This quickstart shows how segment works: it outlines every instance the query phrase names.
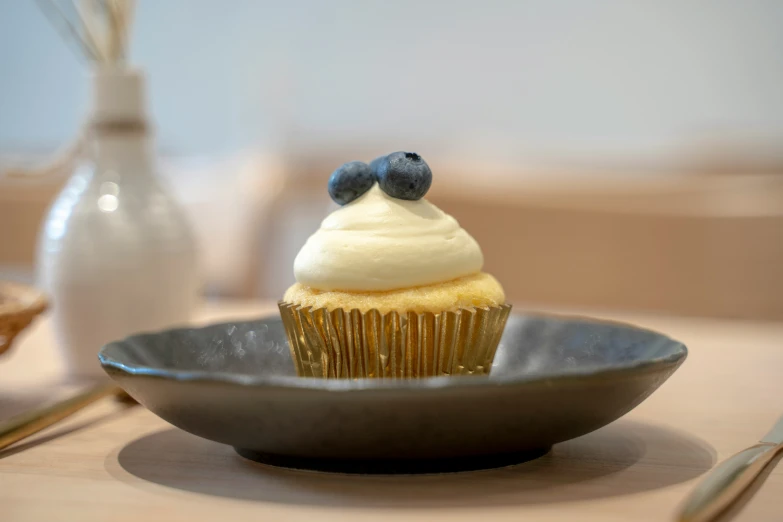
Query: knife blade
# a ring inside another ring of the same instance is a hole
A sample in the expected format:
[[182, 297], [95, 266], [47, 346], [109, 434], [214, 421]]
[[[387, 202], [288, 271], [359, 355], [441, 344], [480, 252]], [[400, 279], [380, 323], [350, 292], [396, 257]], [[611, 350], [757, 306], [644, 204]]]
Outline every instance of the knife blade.
[[783, 444], [783, 417], [781, 417], [775, 425], [761, 440], [762, 443], [767, 443], [779, 445], [779, 444]]
[[763, 437], [759, 443], [736, 454], [717, 465], [697, 486], [683, 504], [678, 518], [678, 522], [706, 522], [712, 520], [728, 508], [774, 458], [778, 452], [783, 451], [783, 417], [781, 417], [769, 432]]

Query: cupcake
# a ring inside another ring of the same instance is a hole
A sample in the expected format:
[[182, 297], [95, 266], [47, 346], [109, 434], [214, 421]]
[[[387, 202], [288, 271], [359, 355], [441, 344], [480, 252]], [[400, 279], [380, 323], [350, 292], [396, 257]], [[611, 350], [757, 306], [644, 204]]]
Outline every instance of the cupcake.
[[484, 259], [478, 243], [450, 216], [423, 198], [432, 183], [432, 174], [426, 162], [416, 153], [397, 152], [375, 160], [369, 165], [359, 162], [347, 163], [336, 170], [329, 179], [329, 194], [342, 207], [329, 215], [301, 249], [294, 262], [295, 284], [286, 291], [279, 306], [298, 374], [302, 377], [407, 379], [445, 375], [479, 375], [488, 374], [511, 306], [506, 304], [503, 289], [494, 277], [481, 271]]

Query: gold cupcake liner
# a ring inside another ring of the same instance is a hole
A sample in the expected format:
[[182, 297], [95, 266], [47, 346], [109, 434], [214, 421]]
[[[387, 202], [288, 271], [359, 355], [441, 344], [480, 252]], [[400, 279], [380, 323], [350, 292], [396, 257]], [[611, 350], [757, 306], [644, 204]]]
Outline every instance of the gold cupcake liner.
[[314, 309], [280, 301], [279, 307], [298, 376], [305, 377], [356, 379], [361, 378], [404, 379], [449, 375], [485, 375], [489, 373], [511, 306], [461, 309], [455, 312], [429, 313], [399, 312], [380, 313], [376, 308], [364, 313], [356, 309], [351, 310], [337, 309], [330, 312], [326, 308]]

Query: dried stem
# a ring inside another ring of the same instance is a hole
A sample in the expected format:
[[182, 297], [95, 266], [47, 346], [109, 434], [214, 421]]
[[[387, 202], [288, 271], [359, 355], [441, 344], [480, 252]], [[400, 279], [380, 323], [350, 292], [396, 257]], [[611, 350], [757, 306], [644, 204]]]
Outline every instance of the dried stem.
[[35, 0], [40, 9], [67, 43], [71, 42], [76, 44], [76, 46], [82, 53], [79, 58], [96, 61], [98, 60], [97, 49], [93, 41], [89, 41], [84, 38], [79, 30], [71, 21], [64, 11], [58, 6], [54, 0]]
[[[135, 5], [135, 0], [83, 0], [78, 2], [78, 6], [71, 0], [60, 2], [56, 0], [36, 0], [39, 7], [68, 43], [75, 44], [85, 59], [98, 65], [110, 65], [122, 63], [126, 60], [132, 15]], [[69, 9], [64, 9], [61, 4], [68, 5]], [[69, 12], [74, 12], [75, 16], [69, 16]]]
[[[60, 2], [56, 0], [36, 0], [37, 5], [72, 50], [82, 59], [100, 68], [124, 63], [127, 57], [129, 34], [136, 0], [68, 0]], [[54, 175], [69, 169], [84, 152], [87, 137], [85, 124], [76, 139], [42, 167], [33, 169], [10, 169], [0, 173], [11, 176]], [[73, 3], [79, 1], [79, 6]]]

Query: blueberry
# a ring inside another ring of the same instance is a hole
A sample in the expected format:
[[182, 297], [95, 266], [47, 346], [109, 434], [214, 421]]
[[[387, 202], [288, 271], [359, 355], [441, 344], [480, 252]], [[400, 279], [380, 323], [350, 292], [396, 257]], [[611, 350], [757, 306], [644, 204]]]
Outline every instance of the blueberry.
[[381, 159], [377, 167], [376, 174], [380, 188], [390, 196], [398, 199], [409, 200], [417, 200], [422, 198], [430, 188], [432, 181], [432, 174], [428, 165], [418, 154], [409, 152], [395, 152]]
[[371, 161], [369, 165], [373, 173], [377, 176], [378, 169], [379, 167], [386, 158], [386, 156], [380, 156]]
[[375, 176], [368, 165], [359, 161], [354, 161], [345, 164], [336, 169], [331, 175], [328, 182], [328, 191], [332, 199], [340, 205], [344, 205], [356, 199], [370, 189], [375, 181]]

